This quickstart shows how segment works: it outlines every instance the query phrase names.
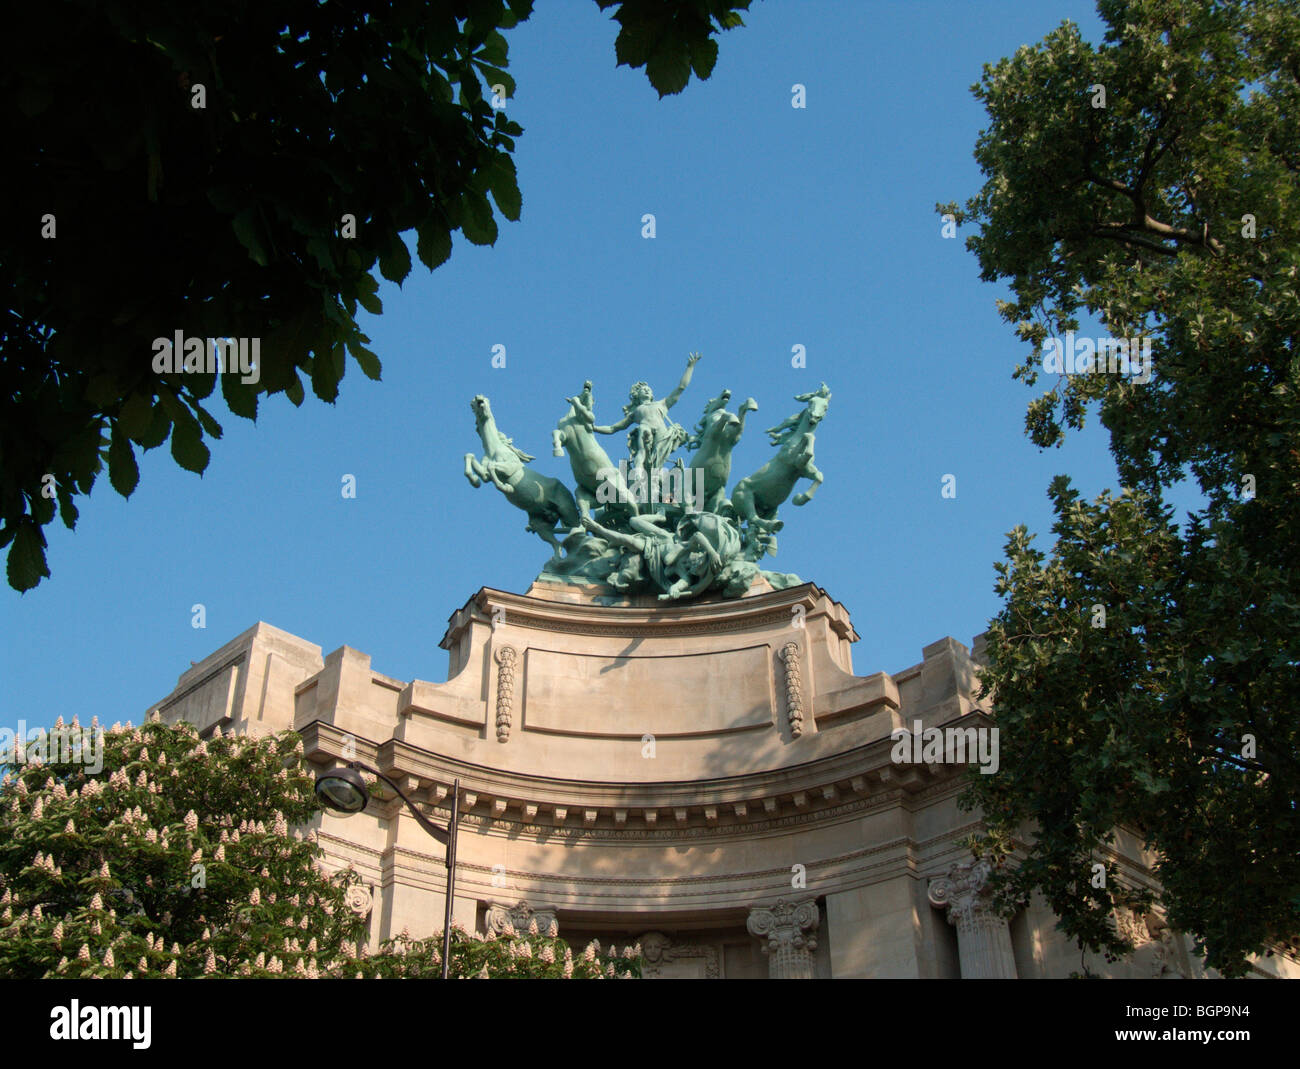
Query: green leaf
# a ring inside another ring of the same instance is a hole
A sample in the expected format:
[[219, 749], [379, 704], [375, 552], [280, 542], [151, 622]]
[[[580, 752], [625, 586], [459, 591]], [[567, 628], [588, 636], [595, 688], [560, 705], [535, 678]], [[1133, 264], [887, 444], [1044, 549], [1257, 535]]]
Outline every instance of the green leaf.
[[160, 399], [153, 408], [148, 428], [134, 440], [147, 450], [161, 445], [167, 438], [172, 422], [170, 416]]
[[311, 372], [312, 391], [322, 400], [332, 404], [338, 397], [338, 385], [343, 373], [343, 357], [342, 346], [337, 342], [333, 342], [325, 352], [318, 351], [314, 355]]
[[658, 24], [633, 17], [625, 10], [615, 16], [622, 24], [615, 41], [615, 52], [618, 65], [625, 65], [635, 68], [646, 65], [659, 41], [662, 30]]
[[476, 64], [480, 74], [491, 91], [495, 92], [495, 87], [499, 85], [505, 90], [506, 103], [515, 95], [517, 88], [515, 80], [508, 72], [501, 68], [485, 64]]
[[260, 383], [242, 383], [240, 375], [222, 375], [222, 393], [228, 407], [232, 413], [255, 422], [257, 417]]
[[372, 380], [380, 382], [382, 367], [379, 358], [362, 344], [360, 339], [349, 338], [347, 347], [365, 375]]
[[138, 392], [132, 394], [123, 405], [118, 418], [118, 424], [131, 439], [138, 441], [146, 434], [151, 424], [153, 412], [152, 398]]
[[400, 235], [392, 234], [379, 259], [380, 270], [383, 277], [400, 285], [411, 271], [411, 260], [406, 244]]
[[686, 45], [678, 40], [665, 39], [646, 64], [646, 73], [652, 85], [659, 92], [660, 98], [681, 92], [689, 82], [691, 67], [691, 57]]
[[[205, 433], [212, 438], [220, 439], [223, 433], [221, 425], [216, 421], [214, 417], [199, 405], [193, 404], [193, 410]], [[237, 376], [224, 375], [223, 379]]]
[[269, 262], [269, 256], [266, 246], [258, 208], [254, 205], [242, 210], [232, 221], [232, 227], [241, 244], [247, 249], [252, 259], [261, 266], [266, 266]]
[[450, 258], [452, 251], [452, 240], [450, 232], [437, 222], [423, 222], [417, 226], [417, 254], [428, 269], [434, 270]]
[[490, 204], [484, 195], [468, 188], [462, 195], [460, 203], [463, 209], [461, 230], [471, 243], [481, 246], [493, 245], [498, 235], [497, 225]]
[[7, 578], [11, 587], [21, 592], [35, 587], [43, 577], [50, 576], [45, 556], [45, 540], [41, 529], [29, 519], [25, 518], [19, 522], [15, 536], [7, 558]]
[[79, 515], [78, 511], [73, 501], [72, 491], [65, 485], [59, 485], [57, 489], [60, 517], [68, 529], [74, 529]]
[[689, 46], [691, 65], [697, 77], [701, 79], [707, 79], [711, 74], [718, 58], [718, 43], [711, 38], [701, 40], [691, 40]]
[[171, 439], [171, 454], [179, 466], [187, 470], [201, 474], [205, 471], [210, 459], [210, 452], [203, 442], [200, 428], [197, 422], [191, 417], [186, 420], [178, 420], [174, 426]]
[[113, 426], [108, 454], [108, 463], [110, 483], [123, 497], [129, 498], [139, 482], [139, 470], [129, 436], [128, 436], [118, 420]]
[[371, 275], [367, 274], [360, 277], [357, 282], [358, 288], [357, 299], [364, 309], [374, 315], [382, 315], [382, 302], [377, 295], [378, 283]]
[[497, 67], [503, 67], [508, 62], [508, 45], [505, 37], [494, 29], [487, 35], [484, 43], [475, 56], [485, 63]]
[[521, 211], [522, 199], [517, 182], [517, 174], [513, 159], [506, 154], [498, 153], [494, 158], [489, 170], [488, 178], [492, 195], [503, 216], [509, 221], [518, 221]]
[[120, 387], [116, 377], [110, 373], [101, 373], [93, 376], [87, 384], [84, 395], [86, 400], [101, 408], [107, 408], [120, 398]]

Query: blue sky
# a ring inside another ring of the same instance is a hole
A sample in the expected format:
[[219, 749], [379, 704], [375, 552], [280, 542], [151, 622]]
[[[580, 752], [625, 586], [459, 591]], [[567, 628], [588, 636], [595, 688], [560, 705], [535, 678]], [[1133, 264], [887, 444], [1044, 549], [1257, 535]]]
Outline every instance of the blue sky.
[[[523, 593], [550, 553], [495, 489], [473, 490], [462, 476], [464, 453], [481, 454], [468, 401], [487, 393], [501, 429], [537, 458], [534, 467], [571, 483], [567, 459], [551, 457], [549, 432], [585, 378], [593, 378], [599, 420], [614, 423], [632, 381], [647, 379], [660, 397], [674, 386], [691, 350], [704, 355], [673, 417], [692, 428], [704, 403], [725, 387], [760, 404], [735, 455], [734, 478], [756, 469], [771, 453], [762, 431], [799, 408], [792, 396], [826, 381], [834, 394], [817, 436], [817, 463], [827, 480], [807, 507], [785, 506], [779, 555], [766, 566], [815, 581], [853, 614], [855, 672], [898, 671], [920, 660], [922, 646], [949, 634], [968, 644], [998, 609], [993, 573], [1008, 530], [1023, 521], [1046, 543], [1052, 517], [1044, 491], [1055, 473], [1069, 473], [1088, 496], [1116, 482], [1105, 436], [1094, 426], [1044, 454], [1023, 437], [1024, 408], [1036, 393], [1010, 377], [1022, 347], [993, 309], [1002, 289], [982, 283], [962, 240], [943, 240], [935, 202], [967, 199], [981, 184], [971, 153], [986, 116], [969, 91], [983, 65], [1039, 40], [1068, 17], [1095, 43], [1103, 31], [1091, 5], [1083, 2], [755, 2], [743, 28], [722, 35], [714, 76], [660, 101], [642, 72], [614, 66], [615, 23], [586, 0], [540, 0], [531, 19], [507, 34], [518, 91], [506, 111], [525, 128], [516, 152], [524, 214], [487, 249], [457, 239], [452, 261], [431, 274], [418, 264], [402, 288], [383, 283], [384, 314], [364, 323], [385, 370], [374, 384], [350, 364], [337, 405], [268, 400], [256, 425], [219, 411], [225, 433], [203, 478], [177, 469], [164, 447], [142, 458], [140, 487], [127, 502], [101, 477], [74, 532], [48, 527], [51, 578], [27, 594], [0, 593], [3, 722], [51, 723], [56, 715], [134, 721], [172, 689], [179, 673], [261, 619], [331, 650], [345, 644], [371, 654], [374, 669], [402, 679], [445, 680], [447, 655], [437, 647], [449, 615], [484, 585]], [[957, 476], [956, 499], [940, 496], [943, 475]], [[806, 109], [791, 108], [793, 84], [806, 86]], [[656, 215], [656, 238], [641, 237], [643, 214]], [[806, 347], [807, 368], [791, 368], [792, 346]], [[341, 497], [343, 475], [356, 476], [357, 498]], [[192, 605], [206, 607], [206, 629], [192, 628]], [[491, 367], [493, 346], [506, 346], [506, 368]]]

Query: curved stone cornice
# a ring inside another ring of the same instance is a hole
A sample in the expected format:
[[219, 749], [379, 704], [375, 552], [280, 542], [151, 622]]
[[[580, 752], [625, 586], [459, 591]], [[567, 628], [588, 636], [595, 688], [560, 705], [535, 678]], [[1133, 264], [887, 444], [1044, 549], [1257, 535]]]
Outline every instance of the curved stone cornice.
[[662, 603], [651, 606], [600, 605], [590, 601], [562, 600], [515, 594], [488, 587], [482, 588], [453, 615], [439, 645], [448, 650], [455, 644], [464, 628], [475, 622], [491, 627], [495, 610], [501, 610], [511, 625], [526, 629], [616, 637], [636, 637], [640, 635], [671, 636], [741, 631], [788, 622], [796, 604], [810, 617], [817, 612], [825, 613], [835, 633], [853, 643], [859, 638], [849, 622], [847, 612], [813, 583], [736, 599], [693, 602], [665, 607]]
[[445, 816], [451, 783], [461, 780], [463, 820], [483, 830], [534, 837], [665, 840], [760, 832], [844, 817], [913, 796], [920, 802], [960, 790], [964, 765], [899, 766], [890, 762], [891, 740], [880, 740], [798, 766], [703, 780], [619, 784], [540, 777], [471, 765], [390, 739], [379, 745], [339, 733], [333, 726], [316, 722], [300, 728], [309, 760], [322, 764], [344, 761], [344, 743], [354, 746], [357, 758], [382, 770], [418, 802], [432, 807], [435, 820]]

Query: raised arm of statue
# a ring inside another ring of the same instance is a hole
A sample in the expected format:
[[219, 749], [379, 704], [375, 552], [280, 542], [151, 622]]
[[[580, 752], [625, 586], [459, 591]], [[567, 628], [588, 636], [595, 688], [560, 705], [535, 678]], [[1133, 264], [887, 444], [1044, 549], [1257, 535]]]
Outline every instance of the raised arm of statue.
[[573, 407], [576, 414], [586, 423], [594, 427], [594, 412], [592, 408], [585, 404], [581, 396], [576, 397], [568, 397], [564, 400]]
[[633, 423], [635, 418], [634, 412], [630, 412], [622, 419], [613, 425], [598, 425], [593, 428], [596, 433], [603, 434], [613, 434], [625, 429]]
[[666, 407], [670, 408], [675, 404], [691, 381], [694, 365], [702, 358], [700, 353], [691, 353], [688, 359], [687, 366], [676, 388], [664, 400]]

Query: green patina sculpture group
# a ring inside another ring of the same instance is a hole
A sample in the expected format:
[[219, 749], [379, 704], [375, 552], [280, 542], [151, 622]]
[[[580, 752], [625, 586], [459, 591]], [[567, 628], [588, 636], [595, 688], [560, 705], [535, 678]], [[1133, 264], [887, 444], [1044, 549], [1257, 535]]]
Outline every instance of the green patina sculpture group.
[[[740, 598], [760, 574], [778, 590], [801, 582], [795, 574], [762, 571], [757, 563], [777, 550], [775, 535], [783, 526], [776, 513], [802, 477], [813, 484], [792, 498], [795, 505], [806, 504], [824, 478], [814, 464], [814, 430], [826, 414], [831, 393], [825, 385], [795, 398], [804, 407], [766, 432], [778, 452], [757, 471], [738, 482], [727, 497], [732, 451], [743, 433], [746, 415], [759, 407], [748, 397], [734, 414], [725, 408], [732, 394], [727, 390], [708, 402], [693, 434], [671, 420], [669, 412], [689, 385], [699, 355], [693, 353], [675, 390], [658, 402], [645, 381], [633, 385], [622, 419], [612, 425], [597, 425], [590, 380], [576, 396], [566, 398], [569, 408], [552, 433], [553, 455], [569, 457], [577, 492], [527, 466], [535, 458], [516, 447], [496, 426], [487, 396], [477, 395], [471, 403], [485, 456], [465, 455], [465, 476], [475, 488], [489, 481], [528, 516], [527, 530], [537, 534], [555, 550], [538, 579], [604, 587], [621, 595], [656, 593], [661, 601], [689, 598], [713, 592]], [[615, 465], [597, 437], [628, 429], [628, 458]], [[687, 464], [673, 454], [684, 448], [695, 450]]]

